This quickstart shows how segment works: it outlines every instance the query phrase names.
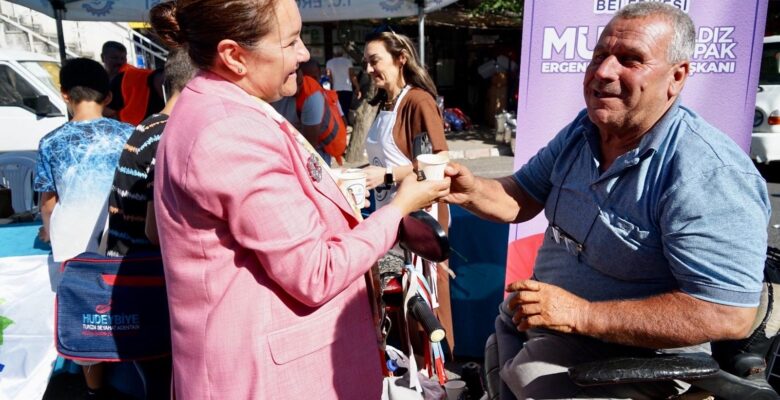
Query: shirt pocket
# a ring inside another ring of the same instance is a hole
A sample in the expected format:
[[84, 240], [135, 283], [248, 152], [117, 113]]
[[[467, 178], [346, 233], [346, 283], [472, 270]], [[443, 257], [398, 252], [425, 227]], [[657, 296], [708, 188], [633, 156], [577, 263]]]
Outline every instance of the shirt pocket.
[[656, 281], [672, 277], [666, 258], [663, 253], [660, 236], [608, 211], [601, 210], [593, 223], [593, 228], [585, 244], [584, 259], [586, 264], [604, 274], [623, 281]]

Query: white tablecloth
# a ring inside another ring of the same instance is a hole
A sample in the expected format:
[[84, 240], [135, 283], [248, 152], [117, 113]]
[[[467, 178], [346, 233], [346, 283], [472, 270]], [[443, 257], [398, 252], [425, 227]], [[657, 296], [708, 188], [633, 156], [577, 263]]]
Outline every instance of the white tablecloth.
[[46, 389], [52, 367], [57, 355], [54, 344], [54, 283], [50, 276], [58, 277], [59, 264], [51, 261], [49, 255], [33, 255], [31, 256], [7, 257], [0, 258], [0, 400], [18, 399], [22, 400], [41, 399]]

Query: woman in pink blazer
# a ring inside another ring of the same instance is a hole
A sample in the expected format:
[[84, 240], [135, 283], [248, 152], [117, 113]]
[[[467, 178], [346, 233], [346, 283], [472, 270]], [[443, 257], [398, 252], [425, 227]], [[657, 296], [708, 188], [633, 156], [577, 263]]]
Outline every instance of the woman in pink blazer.
[[295, 0], [205, 0], [195, 1], [177, 0], [175, 14], [151, 20], [154, 28], [172, 48], [184, 46], [201, 72], [186, 86], [173, 110], [158, 149], [154, 200], [166, 271], [172, 330], [175, 393], [177, 399], [378, 399], [381, 392], [381, 375], [376, 336], [363, 274], [395, 243], [401, 217], [428, 204], [449, 192], [449, 183], [403, 181], [395, 201], [360, 223], [329, 171], [298, 133], [266, 103], [296, 93], [296, 68], [310, 57], [300, 38], [301, 20]]

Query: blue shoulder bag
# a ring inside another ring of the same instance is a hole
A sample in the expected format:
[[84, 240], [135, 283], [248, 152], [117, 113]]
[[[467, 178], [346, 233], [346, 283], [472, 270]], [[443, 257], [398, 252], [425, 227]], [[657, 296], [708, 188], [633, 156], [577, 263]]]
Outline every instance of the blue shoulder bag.
[[62, 263], [63, 277], [57, 291], [55, 333], [57, 351], [66, 358], [89, 361], [126, 361], [156, 358], [169, 355], [171, 351], [170, 328], [167, 298], [162, 260], [160, 254], [136, 255], [121, 257], [110, 257], [93, 253], [83, 253]]

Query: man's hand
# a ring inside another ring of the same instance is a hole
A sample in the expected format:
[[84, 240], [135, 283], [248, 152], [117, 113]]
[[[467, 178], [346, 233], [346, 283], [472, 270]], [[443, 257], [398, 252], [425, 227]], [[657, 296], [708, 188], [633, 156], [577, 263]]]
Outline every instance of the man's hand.
[[517, 223], [529, 220], [542, 211], [543, 205], [535, 200], [522, 189], [513, 175], [493, 179], [477, 177], [466, 167], [455, 162], [450, 162], [445, 170], [445, 176], [450, 178], [452, 182], [449, 195], [440, 200], [444, 202], [459, 205], [483, 219], [501, 223]]
[[470, 170], [464, 166], [455, 162], [450, 162], [445, 170], [445, 175], [451, 178], [450, 194], [442, 199], [446, 203], [461, 205], [465, 204], [471, 201], [471, 196], [476, 190], [477, 184], [477, 180]]
[[518, 330], [523, 331], [533, 328], [545, 328], [566, 333], [577, 333], [585, 322], [589, 306], [589, 302], [558, 287], [532, 280], [520, 280], [507, 285], [506, 291], [517, 293], [509, 302], [509, 309], [514, 311], [513, 321], [516, 325]]

